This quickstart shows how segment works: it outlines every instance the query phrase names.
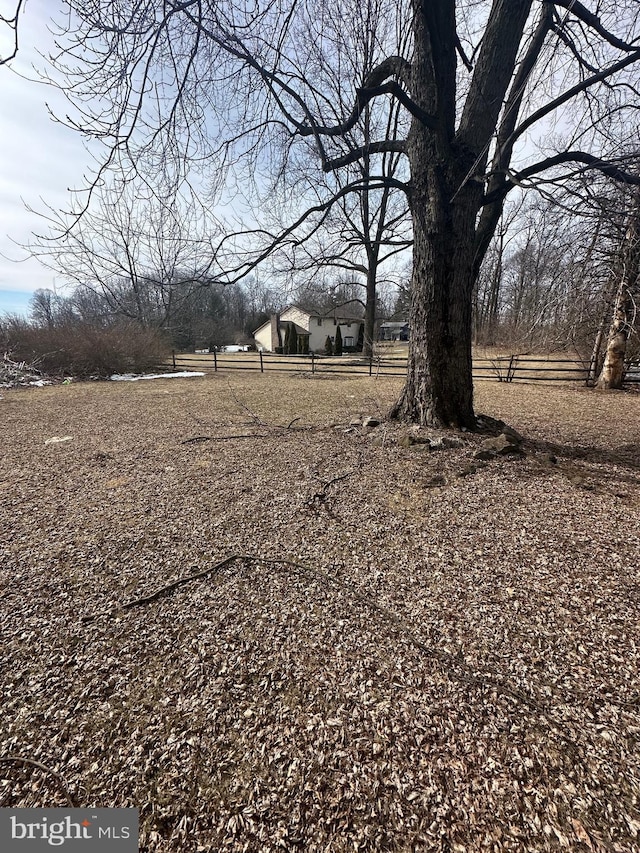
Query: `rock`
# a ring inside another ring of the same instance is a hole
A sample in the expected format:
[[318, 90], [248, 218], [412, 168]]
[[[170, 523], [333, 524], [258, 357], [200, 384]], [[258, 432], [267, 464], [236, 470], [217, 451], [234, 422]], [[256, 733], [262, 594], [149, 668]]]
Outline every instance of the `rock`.
[[372, 428], [376, 427], [380, 425], [380, 420], [371, 416], [369, 416], [364, 418], [362, 422], [362, 426], [368, 428]]
[[415, 444], [415, 440], [412, 435], [407, 433], [403, 435], [398, 438], [398, 445], [406, 448], [410, 447]]
[[55, 436], [45, 440], [44, 444], [46, 445], [62, 443], [67, 442], [73, 440], [73, 436], [65, 436], [61, 437]]
[[468, 463], [468, 464], [462, 467], [457, 473], [457, 477], [464, 477], [472, 475], [476, 473], [481, 466], [472, 463]]
[[417, 426], [411, 426], [408, 433], [412, 439], [412, 443], [417, 444], [429, 444], [431, 439], [423, 433], [421, 427]]
[[384, 436], [379, 435], [375, 435], [371, 440], [371, 445], [380, 447], [384, 445]]
[[495, 451], [487, 449], [480, 449], [474, 454], [474, 458], [479, 460], [488, 461], [497, 458], [497, 454]]
[[459, 449], [465, 447], [464, 442], [460, 439], [455, 437], [447, 436], [443, 436], [441, 439], [442, 447], [450, 449]]
[[349, 425], [351, 427], [358, 427], [362, 425], [362, 422], [360, 418], [354, 418], [350, 420]]
[[516, 446], [505, 436], [501, 434], [499, 436], [491, 437], [484, 440], [481, 445], [481, 450], [486, 450], [491, 451], [497, 454], [501, 452], [506, 448]]
[[513, 435], [502, 432], [497, 436], [488, 438], [483, 441], [480, 447], [480, 451], [489, 451], [502, 456], [514, 455], [523, 456], [524, 454], [519, 441]]

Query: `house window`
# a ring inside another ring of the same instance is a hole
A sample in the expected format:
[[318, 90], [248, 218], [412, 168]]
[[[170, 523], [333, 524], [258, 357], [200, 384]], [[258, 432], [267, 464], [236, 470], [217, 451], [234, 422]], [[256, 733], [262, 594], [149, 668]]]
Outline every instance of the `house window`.
[[352, 336], [346, 336], [344, 339], [344, 346], [347, 347], [353, 347], [354, 345], [354, 337]]
[[347, 328], [351, 328], [352, 323], [349, 320], [347, 323]]
[[334, 326], [337, 325], [337, 320], [334, 316], [333, 321]]
[[317, 319], [317, 324], [320, 328], [322, 325], [322, 319], [323, 318], [319, 317]]

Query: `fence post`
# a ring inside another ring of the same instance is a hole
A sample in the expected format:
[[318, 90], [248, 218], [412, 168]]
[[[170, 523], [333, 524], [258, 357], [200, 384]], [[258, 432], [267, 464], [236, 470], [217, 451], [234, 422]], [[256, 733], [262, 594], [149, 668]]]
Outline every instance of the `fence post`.
[[176, 363], [175, 354], [176, 356], [175, 350], [172, 350], [172, 357], [173, 369], [175, 372], [176, 368]]
[[311, 358], [312, 374], [316, 373], [315, 372], [315, 355], [313, 351], [311, 354]]
[[217, 353], [215, 347], [213, 351], [214, 359], [214, 372], [217, 372]]
[[263, 355], [262, 350], [259, 350], [260, 370], [261, 374], [262, 373], [264, 372], [263, 359]]
[[372, 375], [373, 355], [371, 355], [369, 359], [369, 377], [373, 376]]

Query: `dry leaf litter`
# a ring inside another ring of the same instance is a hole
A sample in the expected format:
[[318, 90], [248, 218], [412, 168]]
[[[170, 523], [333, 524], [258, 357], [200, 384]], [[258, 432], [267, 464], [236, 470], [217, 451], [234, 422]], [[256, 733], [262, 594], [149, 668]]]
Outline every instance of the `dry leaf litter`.
[[361, 426], [367, 415], [380, 420], [399, 389], [396, 380], [226, 375], [194, 380], [90, 384], [4, 391], [0, 404], [3, 441], [0, 463], [0, 643], [0, 806], [139, 806], [142, 851], [620, 851], [640, 851], [639, 524], [640, 474], [640, 395], [480, 382], [476, 408], [510, 424], [524, 436], [523, 453], [481, 461], [476, 456], [482, 435], [417, 433], [399, 425]]

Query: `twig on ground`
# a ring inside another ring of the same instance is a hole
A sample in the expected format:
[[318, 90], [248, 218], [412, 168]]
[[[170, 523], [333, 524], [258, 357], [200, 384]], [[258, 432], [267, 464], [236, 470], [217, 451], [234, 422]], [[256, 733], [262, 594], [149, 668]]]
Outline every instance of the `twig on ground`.
[[222, 568], [240, 558], [240, 555], [231, 555], [231, 556], [212, 566], [195, 574], [180, 578], [158, 589], [149, 595], [126, 602], [115, 608], [109, 610], [83, 616], [81, 622], [86, 623], [92, 621], [102, 615], [108, 616], [112, 616], [123, 610], [131, 609], [136, 606], [147, 604], [158, 599], [164, 595], [185, 584], [210, 574], [218, 571]]
[[181, 445], [196, 443], [202, 443], [211, 441], [213, 442], [237, 439], [260, 438], [267, 436], [263, 433], [254, 433], [250, 434], [243, 434], [220, 436], [197, 436], [181, 441]]
[[[308, 498], [305, 502], [307, 506], [313, 506], [317, 503], [323, 505], [328, 510], [326, 503], [328, 499], [327, 489], [332, 485], [345, 479], [355, 473], [355, 469], [352, 469], [327, 481], [321, 483], [321, 489]], [[330, 515], [335, 516], [330, 511]]]
[[230, 380], [228, 380], [227, 384], [232, 397], [239, 407], [249, 415], [254, 423], [263, 427], [268, 427], [269, 425], [260, 419], [258, 415], [248, 408], [248, 406], [239, 399], [232, 386]]
[[44, 764], [34, 759], [13, 755], [0, 756], [0, 764], [20, 764], [34, 767], [39, 769], [55, 778], [59, 786], [64, 794], [69, 806], [74, 808], [78, 807], [69, 791], [67, 783], [60, 774]]
[[[246, 406], [238, 397], [232, 387], [230, 381], [228, 381], [229, 390], [233, 398], [237, 404], [241, 408], [251, 417], [252, 422], [262, 427], [277, 430], [290, 430], [297, 421], [301, 420], [301, 416], [296, 417], [289, 422], [286, 426], [280, 425], [269, 424], [261, 420], [258, 415]], [[303, 428], [301, 429], [314, 429], [311, 427]]]

